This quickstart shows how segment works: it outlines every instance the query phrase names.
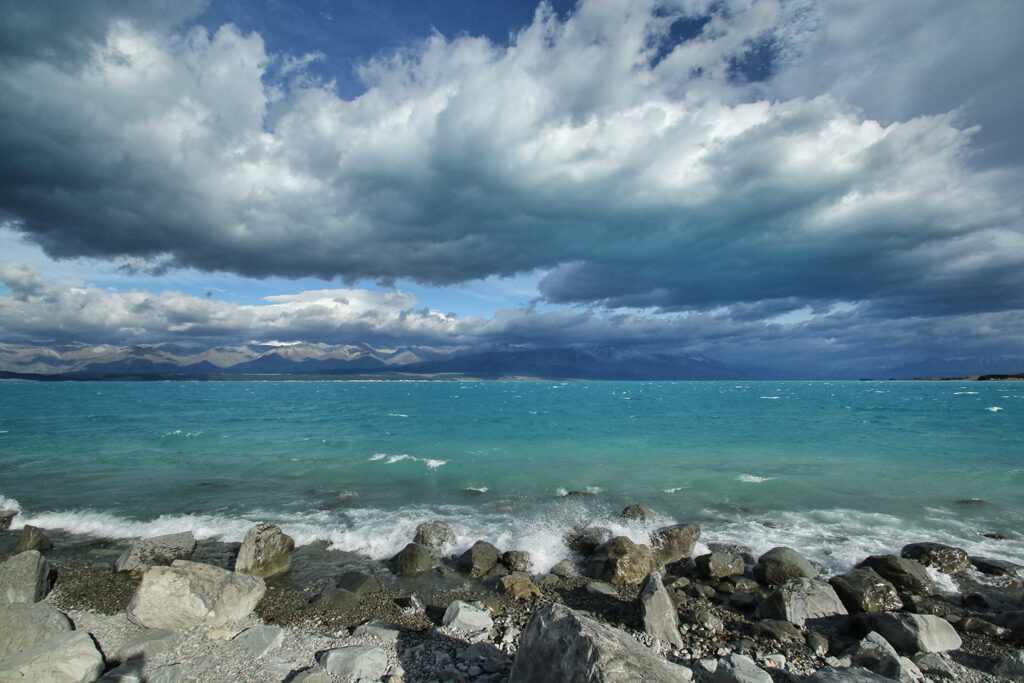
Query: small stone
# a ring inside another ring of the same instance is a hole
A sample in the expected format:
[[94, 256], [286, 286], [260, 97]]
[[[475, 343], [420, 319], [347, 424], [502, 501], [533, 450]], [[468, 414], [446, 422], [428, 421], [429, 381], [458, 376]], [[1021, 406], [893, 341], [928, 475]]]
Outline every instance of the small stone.
[[16, 554], [30, 550], [45, 551], [53, 548], [53, 543], [48, 539], [43, 530], [35, 526], [26, 524], [23, 528], [14, 552]]
[[617, 591], [614, 586], [606, 582], [600, 582], [596, 581], [586, 584], [585, 588], [586, 592], [595, 595], [610, 596], [617, 597], [618, 595]]
[[463, 601], [455, 600], [448, 606], [442, 621], [443, 625], [457, 631], [472, 632], [489, 631], [494, 624], [488, 612]]
[[801, 630], [788, 621], [784, 620], [765, 619], [758, 622], [756, 627], [758, 632], [762, 633], [782, 643], [791, 642], [798, 642], [804, 639], [804, 635]]
[[393, 624], [384, 620], [377, 619], [368, 621], [356, 627], [353, 632], [353, 636], [370, 636], [384, 643], [396, 643], [400, 635], [400, 629]]
[[388, 667], [388, 659], [387, 654], [382, 648], [366, 646], [349, 646], [327, 650], [318, 654], [316, 660], [328, 673], [346, 679], [365, 679], [376, 681], [383, 677]]
[[532, 571], [533, 563], [529, 552], [523, 551], [510, 550], [502, 554], [501, 561], [510, 571], [517, 572], [528, 572]]
[[233, 640], [242, 643], [253, 657], [259, 659], [272, 650], [280, 646], [283, 641], [284, 633], [281, 627], [267, 625], [258, 625], [245, 630], [235, 636]]
[[570, 559], [562, 559], [551, 568], [550, 573], [556, 576], [564, 578], [576, 578], [580, 576], [580, 573]]
[[515, 600], [522, 600], [534, 597], [541, 597], [541, 590], [534, 584], [532, 580], [523, 576], [509, 575], [501, 578], [498, 583], [499, 592], [510, 596]]

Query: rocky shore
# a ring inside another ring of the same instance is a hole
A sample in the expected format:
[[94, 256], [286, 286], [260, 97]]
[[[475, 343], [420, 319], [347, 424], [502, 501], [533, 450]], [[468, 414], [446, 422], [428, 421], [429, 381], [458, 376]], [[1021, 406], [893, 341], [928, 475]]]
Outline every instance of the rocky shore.
[[[843, 574], [828, 577], [792, 548], [775, 548], [757, 557], [741, 546], [706, 543], [711, 552], [693, 557], [702, 530], [693, 524], [656, 528], [644, 544], [593, 526], [565, 530], [566, 558], [551, 567], [535, 567], [528, 549], [497, 548], [484, 538], [457, 553], [455, 533], [442, 521], [424, 521], [404, 549], [387, 563], [300, 546], [273, 524], [256, 524], [240, 545], [196, 540], [189, 531], [125, 543], [70, 538], [30, 526], [9, 530], [13, 515], [0, 516], [0, 621], [0, 681], [390, 681], [702, 681], [749, 683], [777, 681], [1024, 681], [1024, 568], [996, 558], [972, 557], [959, 548], [924, 541], [904, 546], [898, 555], [871, 555]], [[303, 567], [326, 556], [345, 559], [332, 581], [303, 582]], [[651, 512], [637, 504], [622, 511], [625, 518], [642, 518]]]

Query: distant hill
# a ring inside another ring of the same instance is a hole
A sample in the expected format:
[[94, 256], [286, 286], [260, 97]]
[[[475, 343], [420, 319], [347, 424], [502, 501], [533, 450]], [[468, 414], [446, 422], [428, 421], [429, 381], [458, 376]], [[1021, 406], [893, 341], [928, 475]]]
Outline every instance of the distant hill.
[[966, 357], [953, 359], [930, 358], [919, 362], [897, 366], [882, 371], [880, 377], [895, 379], [974, 377], [982, 375], [1012, 375], [1024, 371], [1024, 358], [1004, 357]]

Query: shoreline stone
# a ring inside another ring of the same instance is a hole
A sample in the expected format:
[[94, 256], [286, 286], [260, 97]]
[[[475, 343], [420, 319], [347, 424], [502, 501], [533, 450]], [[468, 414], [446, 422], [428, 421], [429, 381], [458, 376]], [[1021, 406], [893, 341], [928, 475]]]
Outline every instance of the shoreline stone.
[[247, 533], [239, 550], [235, 566], [236, 572], [267, 578], [286, 572], [290, 569], [293, 551], [295, 547], [294, 540], [275, 525], [260, 523], [251, 528]]

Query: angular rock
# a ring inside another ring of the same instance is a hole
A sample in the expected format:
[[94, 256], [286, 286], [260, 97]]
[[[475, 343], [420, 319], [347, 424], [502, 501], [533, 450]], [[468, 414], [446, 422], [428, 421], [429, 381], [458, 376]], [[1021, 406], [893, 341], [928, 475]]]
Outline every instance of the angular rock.
[[380, 619], [374, 619], [361, 624], [354, 629], [353, 635], [358, 636], [369, 636], [386, 643], [396, 643], [400, 635], [400, 628], [391, 623]]
[[1013, 654], [1005, 656], [996, 663], [993, 669], [993, 673], [1002, 677], [1014, 680], [1024, 680], [1024, 651], [1020, 650]]
[[160, 653], [174, 647], [178, 639], [178, 635], [175, 631], [164, 629], [148, 629], [138, 636], [128, 641], [115, 652], [112, 659], [116, 661], [124, 662], [133, 658], [142, 658], [147, 660]]
[[249, 615], [266, 591], [263, 578], [235, 573], [210, 565], [182, 560], [175, 560], [170, 567], [154, 567], [143, 574], [141, 582], [127, 609], [128, 618], [134, 623], [147, 628], [178, 629], [201, 625], [216, 627], [240, 620]]
[[436, 520], [421, 523], [417, 526], [413, 542], [426, 547], [435, 558], [439, 558], [452, 549], [457, 544], [457, 537], [451, 526], [443, 521]]
[[129, 547], [115, 562], [114, 569], [119, 572], [132, 572], [140, 574], [153, 566], [169, 566], [175, 559], [188, 560], [196, 548], [196, 541], [194, 535], [190, 532], [183, 532], [144, 539], [135, 539]]
[[488, 612], [463, 601], [457, 600], [448, 605], [441, 624], [454, 630], [471, 633], [490, 630], [493, 625], [493, 621]]
[[1024, 579], [1024, 565], [1022, 565], [1007, 561], [976, 556], [971, 556], [971, 564], [981, 573], [994, 576], [1010, 576]]
[[483, 576], [496, 566], [500, 558], [500, 554], [497, 548], [486, 541], [478, 540], [474, 545], [463, 553], [458, 562], [459, 569], [467, 572], [473, 578], [479, 578]]
[[0, 531], [8, 530], [14, 517], [20, 513], [16, 510], [0, 510]]
[[647, 522], [653, 520], [655, 516], [654, 512], [645, 506], [637, 504], [631, 504], [622, 511], [621, 516], [624, 520]]
[[868, 567], [853, 570], [845, 574], [834, 576], [828, 580], [850, 613], [892, 611], [902, 608], [903, 604], [894, 585]]
[[89, 633], [82, 631], [69, 631], [57, 634], [31, 647], [0, 659], [0, 681], [31, 681], [41, 683], [75, 682], [91, 683], [98, 678], [104, 667], [103, 657]]
[[0, 603], [31, 603], [41, 601], [51, 589], [50, 565], [38, 550], [29, 550], [13, 556], [0, 565]]
[[901, 550], [900, 554], [903, 558], [917, 561], [926, 567], [933, 567], [946, 574], [960, 574], [971, 567], [970, 558], [966, 551], [962, 549], [934, 542], [920, 542], [906, 545]]
[[962, 645], [961, 638], [947, 621], [938, 616], [907, 613], [880, 613], [870, 615], [870, 626], [881, 635], [899, 651], [913, 654], [921, 652], [940, 652], [957, 649]]
[[646, 545], [638, 545], [627, 537], [621, 536], [612, 539], [598, 547], [588, 560], [585, 574], [591, 577], [608, 581], [613, 584], [638, 583], [655, 569], [655, 561], [651, 551]]
[[425, 613], [425, 605], [421, 598], [417, 594], [412, 594], [407, 596], [403, 596], [395, 599], [395, 603], [404, 611], [410, 612], [414, 614]]
[[612, 534], [611, 530], [604, 527], [588, 526], [590, 527], [575, 528], [567, 533], [564, 537], [564, 541], [569, 550], [585, 557], [593, 553], [598, 547], [612, 538]]
[[767, 672], [758, 667], [750, 657], [740, 654], [732, 654], [720, 660], [716, 669], [711, 678], [712, 683], [772, 683], [773, 679]]
[[293, 539], [282, 531], [278, 526], [261, 522], [250, 529], [244, 539], [235, 564], [235, 571], [264, 578], [268, 578], [289, 570], [295, 545]]
[[828, 667], [818, 671], [804, 679], [804, 683], [891, 683], [891, 680], [861, 667], [840, 668], [836, 667]]
[[762, 583], [771, 586], [780, 586], [790, 580], [798, 578], [815, 578], [819, 572], [812, 564], [797, 551], [788, 547], [775, 547], [763, 554], [754, 568], [755, 577]]
[[650, 534], [651, 547], [656, 563], [661, 566], [678, 561], [685, 557], [691, 557], [695, 545], [701, 534], [700, 526], [694, 525], [684, 525], [680, 524], [659, 528]]
[[241, 643], [250, 653], [253, 657], [259, 659], [272, 650], [280, 646], [284, 637], [284, 631], [280, 627], [268, 625], [257, 625], [243, 631], [234, 637], [233, 641]]
[[576, 578], [580, 576], [580, 573], [570, 559], [562, 559], [550, 569], [550, 573], [556, 576], [564, 578]]
[[342, 612], [353, 610], [359, 607], [361, 600], [359, 595], [343, 588], [336, 588], [325, 591], [313, 601], [313, 605], [318, 609], [325, 609]]
[[796, 578], [788, 581], [776, 589], [762, 605], [762, 616], [771, 619], [783, 619], [799, 626], [803, 625], [809, 620], [839, 615], [844, 615], [848, 613], [832, 586], [823, 580], [810, 578]]
[[527, 599], [533, 597], [541, 597], [541, 590], [536, 586], [530, 578], [519, 575], [509, 575], [501, 578], [498, 583], [499, 592], [510, 596], [515, 600]]
[[742, 557], [736, 554], [720, 552], [713, 552], [696, 558], [696, 566], [703, 577], [707, 579], [718, 580], [734, 576], [741, 576], [745, 570], [745, 565]]
[[286, 679], [292, 683], [331, 683], [331, 679], [329, 675], [318, 668], [311, 668], [300, 671], [290, 678]]
[[595, 595], [617, 597], [618, 593], [614, 586], [608, 583], [595, 581], [586, 584], [585, 589], [588, 594]]
[[789, 621], [773, 619], [763, 619], [757, 623], [756, 628], [759, 633], [762, 633], [782, 643], [791, 642], [800, 642], [804, 640], [803, 632]]
[[888, 671], [896, 667], [899, 655], [890, 643], [883, 637], [875, 631], [871, 631], [843, 654], [849, 656], [853, 665], [865, 668], [882, 675], [888, 675]]
[[46, 602], [36, 603], [15, 603], [0, 607], [0, 658], [35, 645], [54, 635], [73, 630], [71, 622], [64, 614]]
[[379, 647], [365, 646], [350, 646], [327, 650], [317, 654], [316, 659], [319, 665], [329, 673], [347, 680], [354, 680], [363, 679], [375, 681], [380, 680], [388, 670], [388, 658], [386, 652]]
[[501, 561], [510, 571], [517, 572], [528, 572], [532, 571], [533, 563], [529, 551], [521, 551], [511, 550], [503, 553], [501, 557]]
[[466, 663], [479, 666], [482, 670], [488, 673], [495, 673], [504, 670], [510, 663], [509, 658], [491, 643], [483, 642], [479, 642], [472, 645], [466, 649], [461, 658]]
[[583, 616], [563, 605], [554, 603], [545, 606], [533, 614], [522, 636], [509, 679], [510, 683], [532, 683], [538, 681], [600, 681], [604, 683], [632, 683], [639, 680], [648, 683], [664, 683], [688, 680], [690, 671], [667, 661], [622, 631]]
[[361, 571], [348, 571], [342, 575], [339, 581], [339, 587], [354, 593], [361, 594], [373, 594], [383, 591], [383, 586], [377, 577], [369, 573]]
[[678, 648], [682, 648], [684, 643], [679, 630], [679, 620], [677, 610], [662, 582], [660, 573], [652, 572], [644, 579], [638, 598], [644, 630], [647, 634], [664, 642], [669, 643]]
[[941, 653], [920, 653], [914, 657], [914, 662], [921, 671], [934, 677], [953, 679], [957, 678], [958, 674], [952, 665], [948, 655]]
[[30, 550], [46, 551], [53, 548], [53, 544], [45, 534], [43, 530], [35, 526], [26, 524], [23, 528], [14, 552], [16, 554]]
[[885, 579], [889, 581], [899, 590], [925, 595], [932, 595], [937, 591], [937, 587], [922, 564], [914, 560], [899, 557], [892, 555], [872, 555], [858, 564], [858, 568], [868, 567], [872, 569]]
[[196, 679], [189, 675], [187, 665], [179, 663], [155, 667], [149, 674], [146, 683], [193, 683]]
[[409, 543], [396, 557], [396, 573], [400, 576], [412, 576], [430, 570], [434, 565], [434, 559], [430, 551], [426, 546], [416, 543]]

